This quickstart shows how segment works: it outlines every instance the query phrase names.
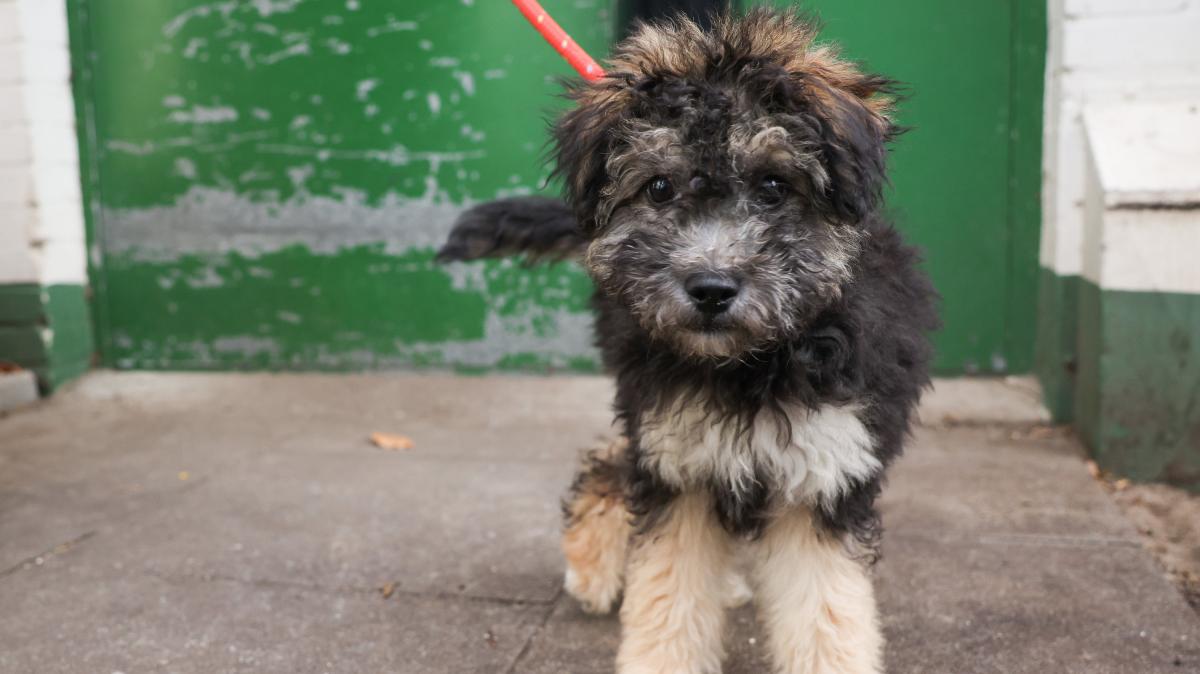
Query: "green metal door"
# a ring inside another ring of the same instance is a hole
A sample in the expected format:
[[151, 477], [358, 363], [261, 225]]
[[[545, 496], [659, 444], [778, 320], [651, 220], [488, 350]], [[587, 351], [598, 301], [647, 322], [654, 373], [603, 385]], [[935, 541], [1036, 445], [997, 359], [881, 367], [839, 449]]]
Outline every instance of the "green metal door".
[[901, 228], [926, 251], [927, 265], [943, 298], [944, 331], [939, 335], [937, 367], [944, 372], [1027, 372], [1032, 365], [1040, 211], [1042, 96], [1046, 23], [1045, 0], [890, 2], [886, 0], [815, 0], [805, 5], [819, 13], [826, 27], [822, 35], [842, 43], [845, 54], [864, 61], [867, 67], [907, 83], [910, 96], [901, 106], [900, 121], [910, 129], [893, 147], [892, 187], [888, 202]]
[[[106, 365], [135, 368], [354, 368], [445, 365], [460, 368], [592, 368], [586, 278], [568, 264], [529, 271], [508, 262], [438, 268], [431, 253], [463, 206], [505, 195], [555, 191], [542, 160], [546, 116], [557, 106], [555, 78], [570, 72], [501, 0], [217, 0], [69, 0], [99, 345]], [[902, 121], [916, 128], [897, 145], [892, 204], [911, 236], [928, 249], [929, 266], [945, 296], [946, 329], [939, 339], [942, 371], [1025, 370], [1029, 364], [1037, 219], [1037, 143], [1040, 132], [1040, 64], [1043, 11], [1021, 19], [1018, 0], [988, 3], [926, 2], [915, 8], [875, 1], [814, 3], [849, 53], [912, 85]], [[608, 0], [547, 0], [543, 3], [588, 50], [602, 55], [610, 41], [613, 19]], [[1022, 57], [1024, 27], [1030, 47]]]

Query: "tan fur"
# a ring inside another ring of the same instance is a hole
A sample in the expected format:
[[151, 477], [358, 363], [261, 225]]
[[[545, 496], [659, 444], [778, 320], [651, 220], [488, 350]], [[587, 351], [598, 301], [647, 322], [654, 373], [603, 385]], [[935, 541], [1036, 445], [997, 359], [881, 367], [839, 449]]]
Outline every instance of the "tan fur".
[[[609, 613], [622, 589], [628, 544], [632, 532], [631, 518], [626, 508], [620, 484], [614, 483], [607, 476], [593, 472], [585, 465], [576, 489], [567, 505], [567, 524], [563, 533], [562, 546], [567, 565], [564, 587], [569, 594], [579, 601], [584, 611], [598, 614]], [[617, 460], [627, 447], [627, 441], [622, 438], [590, 457], [606, 461]]]
[[729, 572], [733, 561], [730, 541], [715, 519], [708, 495], [692, 492], [677, 497], [662, 518], [651, 530], [640, 536], [629, 560], [626, 596], [621, 610], [622, 640], [617, 659], [618, 674], [719, 674], [724, 650], [722, 642], [726, 602], [729, 598]]
[[[822, 80], [832, 91], [862, 100], [872, 112], [884, 119], [890, 114], [893, 103], [891, 97], [878, 95], [854, 63], [841, 58], [836, 48], [827, 44], [815, 44], [816, 30], [793, 13], [751, 13], [742, 21], [727, 15], [716, 22], [712, 32], [717, 42], [750, 44], [750, 50], [778, 63], [792, 73]], [[614, 116], [632, 99], [632, 93], [621, 80], [651, 76], [700, 77], [707, 63], [704, 45], [709, 41], [700, 27], [685, 17], [671, 21], [645, 25], [620, 45], [608, 62], [607, 74], [611, 76], [585, 88], [578, 99], [581, 106], [594, 105], [610, 109]]]
[[877, 115], [883, 118], [890, 117], [895, 100], [889, 96], [878, 95], [869, 85], [855, 64], [841, 59], [836, 48], [831, 45], [818, 45], [809, 50], [805, 55], [803, 67], [830, 84], [833, 89], [842, 91], [860, 99]]
[[695, 73], [706, 64], [704, 55], [699, 48], [706, 40], [703, 30], [695, 23], [686, 19], [680, 19], [672, 22], [647, 25], [629, 37], [614, 55], [610, 62], [611, 68], [624, 72], [640, 73], [659, 72], [684, 74]]
[[[568, 566], [566, 588], [588, 613], [609, 612], [626, 584], [621, 614], [623, 636], [617, 661], [619, 674], [718, 674], [721, 670], [725, 609], [747, 599], [734, 560], [735, 543], [717, 524], [708, 495], [689, 491], [677, 497], [653, 527], [632, 539], [633, 528], [618, 484], [608, 480], [606, 473], [585, 468], [568, 508], [568, 521], [562, 543]], [[819, 531], [808, 508], [794, 504], [775, 513], [762, 538], [744, 548], [751, 563], [757, 601], [777, 674], [878, 674], [881, 670], [882, 637], [878, 626], [872, 585], [865, 565], [842, 542]], [[629, 444], [623, 438], [589, 457], [618, 462]]]
[[866, 569], [839, 541], [821, 534], [814, 525], [811, 511], [795, 507], [779, 514], [769, 525], [763, 539], [757, 544], [755, 569], [756, 597], [767, 632], [770, 649], [777, 674], [877, 674], [882, 671], [881, 659], [883, 640], [878, 625], [872, 584]]

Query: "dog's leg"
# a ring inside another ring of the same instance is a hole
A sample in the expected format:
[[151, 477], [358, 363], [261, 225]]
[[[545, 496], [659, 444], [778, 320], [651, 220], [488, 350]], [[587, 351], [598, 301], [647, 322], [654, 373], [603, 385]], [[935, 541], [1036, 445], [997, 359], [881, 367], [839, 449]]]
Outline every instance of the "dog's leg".
[[602, 614], [609, 612], [622, 589], [628, 544], [632, 531], [630, 516], [625, 505], [621, 482], [621, 468], [627, 443], [622, 437], [604, 449], [589, 453], [564, 505], [565, 524], [562, 546], [567, 566], [564, 586], [568, 593], [579, 601], [585, 612]]
[[756, 594], [776, 669], [779, 674], [876, 674], [881, 671], [882, 639], [878, 624], [872, 584], [866, 568], [848, 552], [841, 541], [816, 530], [811, 512], [801, 507], [780, 513], [770, 525], [758, 545], [755, 568]]
[[732, 558], [730, 541], [717, 522], [707, 495], [700, 493], [686, 493], [676, 498], [650, 529], [637, 535], [627, 570], [626, 596], [621, 610], [622, 638], [617, 661], [619, 674], [719, 674], [724, 651], [722, 637], [726, 600], [728, 593], [728, 573]]

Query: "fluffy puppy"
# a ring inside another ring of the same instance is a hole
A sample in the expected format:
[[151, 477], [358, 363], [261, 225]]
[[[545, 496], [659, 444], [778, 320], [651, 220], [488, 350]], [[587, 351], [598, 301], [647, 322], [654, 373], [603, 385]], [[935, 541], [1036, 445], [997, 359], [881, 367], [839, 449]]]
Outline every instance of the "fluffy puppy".
[[708, 31], [685, 19], [643, 26], [615, 49], [604, 79], [568, 89], [575, 104], [553, 126], [558, 171], [565, 183], [568, 204], [543, 199], [513, 199], [486, 204], [464, 214], [442, 253], [443, 259], [468, 259], [520, 252], [536, 258], [578, 257], [594, 279], [597, 344], [617, 384], [615, 408], [623, 438], [587, 458], [565, 504], [566, 588], [588, 611], [608, 612], [621, 594], [622, 641], [616, 661], [621, 674], [714, 674], [721, 669], [723, 621], [736, 557], [745, 556], [777, 673], [879, 673], [882, 642], [868, 569], [875, 556], [880, 528], [874, 504], [886, 466], [901, 450], [914, 408], [928, 380], [929, 332], [936, 328], [935, 295], [911, 250], [880, 212], [887, 143], [892, 136], [890, 81], [862, 72], [827, 46], [814, 44], [815, 28], [795, 14], [757, 10], [742, 18], [718, 18]]

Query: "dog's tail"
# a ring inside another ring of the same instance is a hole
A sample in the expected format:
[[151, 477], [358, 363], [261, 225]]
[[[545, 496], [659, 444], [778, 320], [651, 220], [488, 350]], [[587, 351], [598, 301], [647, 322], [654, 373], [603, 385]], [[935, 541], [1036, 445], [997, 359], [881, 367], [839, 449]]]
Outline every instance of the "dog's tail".
[[542, 197], [518, 197], [498, 200], [476, 206], [463, 213], [456, 222], [446, 242], [437, 254], [438, 261], [460, 261], [502, 257], [521, 253], [527, 262], [581, 259], [586, 243], [578, 230], [576, 218], [568, 206], [561, 201]]

